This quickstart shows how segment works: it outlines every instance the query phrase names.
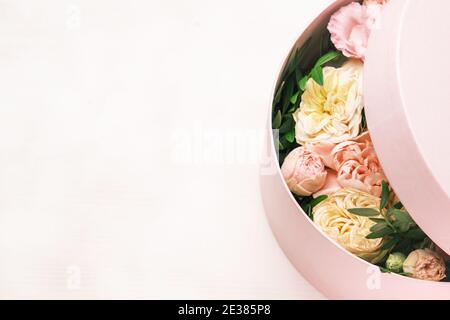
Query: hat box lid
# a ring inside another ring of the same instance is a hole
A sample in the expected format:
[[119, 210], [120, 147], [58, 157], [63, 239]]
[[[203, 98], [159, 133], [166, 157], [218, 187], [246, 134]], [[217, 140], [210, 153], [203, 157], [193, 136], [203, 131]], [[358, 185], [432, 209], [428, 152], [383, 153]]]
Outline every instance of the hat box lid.
[[450, 70], [450, 60], [447, 55], [450, 48], [450, 20], [448, 16], [450, 12], [450, 0], [391, 0], [385, 7], [381, 20], [371, 35], [365, 63], [364, 92], [367, 122], [376, 150], [389, 181], [402, 203], [414, 219], [431, 239], [446, 252], [450, 254], [450, 88], [449, 84]]

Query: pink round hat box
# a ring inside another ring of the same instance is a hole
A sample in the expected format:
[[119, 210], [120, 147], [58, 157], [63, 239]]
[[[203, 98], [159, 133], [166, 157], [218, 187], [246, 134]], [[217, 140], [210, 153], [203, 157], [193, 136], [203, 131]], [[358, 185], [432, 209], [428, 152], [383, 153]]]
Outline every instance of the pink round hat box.
[[[376, 150], [388, 178], [400, 199], [416, 221], [432, 240], [446, 252], [450, 254], [450, 171], [448, 166], [450, 162], [450, 60], [446, 54], [449, 50], [450, 28], [450, 0], [390, 0], [384, 9], [382, 18], [377, 29], [371, 35], [364, 68], [364, 88], [367, 122]], [[281, 175], [274, 143], [271, 120], [269, 121], [266, 148], [267, 160], [261, 171], [261, 188], [265, 210], [272, 229], [282, 249], [295, 267], [310, 283], [326, 296], [332, 299], [450, 299], [450, 283], [424, 281], [393, 274], [382, 273], [378, 268], [351, 254], [332, 241], [308, 218], [289, 191]], [[301, 36], [295, 44], [294, 49], [301, 47], [308, 38], [317, 39], [317, 33], [325, 29], [331, 15], [352, 0], [338, 0], [322, 13]]]

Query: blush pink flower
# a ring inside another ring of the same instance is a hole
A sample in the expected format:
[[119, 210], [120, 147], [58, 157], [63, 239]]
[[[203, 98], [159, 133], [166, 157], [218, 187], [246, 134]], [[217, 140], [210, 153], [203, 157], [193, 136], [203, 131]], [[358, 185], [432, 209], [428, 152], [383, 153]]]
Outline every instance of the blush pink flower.
[[326, 181], [327, 173], [325, 166], [321, 158], [316, 154], [307, 150], [302, 147], [293, 150], [286, 158], [281, 168], [283, 176], [290, 190], [294, 193], [300, 196], [310, 196], [322, 189]]
[[344, 188], [351, 188], [368, 193], [375, 196], [380, 196], [382, 191], [382, 182], [387, 180], [378, 158], [375, 152], [369, 133], [365, 133], [353, 140], [334, 145], [326, 142], [320, 143], [310, 144], [306, 146], [307, 149], [319, 155], [327, 166], [337, 172], [337, 180], [340, 186]]
[[377, 196], [381, 196], [382, 190], [382, 182], [387, 180], [376, 153], [368, 132], [355, 141], [351, 141], [340, 144], [336, 146], [332, 153], [334, 165], [338, 173], [338, 181], [340, 185], [346, 188], [353, 188]]
[[314, 199], [324, 195], [329, 195], [334, 193], [342, 189], [338, 181], [336, 172], [334, 170], [328, 169], [327, 170], [327, 176], [326, 181], [324, 185], [321, 190], [320, 190], [314, 194], [313, 195]]
[[446, 267], [444, 259], [436, 253], [427, 248], [423, 250], [419, 249], [410, 253], [410, 254], [403, 264], [403, 268], [404, 272], [410, 274], [414, 278], [422, 280], [435, 281], [442, 281], [446, 276]]
[[363, 5], [357, 2], [353, 2], [348, 5], [343, 7], [332, 16], [328, 25], [328, 29], [331, 34], [331, 39], [337, 49], [341, 51], [346, 57], [359, 59], [364, 61], [371, 32], [374, 28], [381, 14], [383, 6], [377, 3], [368, 5]]

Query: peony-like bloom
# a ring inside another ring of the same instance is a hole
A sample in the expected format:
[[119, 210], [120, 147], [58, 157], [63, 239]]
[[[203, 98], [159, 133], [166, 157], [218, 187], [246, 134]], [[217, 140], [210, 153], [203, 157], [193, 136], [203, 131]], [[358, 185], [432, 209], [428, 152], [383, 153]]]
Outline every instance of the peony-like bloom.
[[294, 114], [296, 137], [297, 142], [301, 145], [308, 143], [328, 141], [330, 143], [340, 143], [358, 136], [362, 119], [363, 101], [363, 90], [362, 86], [363, 74], [363, 64], [356, 60], [351, 60], [340, 68], [327, 67], [323, 69], [324, 79], [324, 85], [321, 86], [312, 79], [308, 80], [305, 91], [302, 96], [302, 101], [299, 108]]
[[290, 190], [294, 193], [300, 196], [310, 196], [321, 189], [325, 184], [327, 176], [327, 172], [323, 163], [323, 162], [319, 156], [309, 151], [302, 147], [300, 147], [293, 150], [285, 159], [281, 169], [284, 178]]
[[332, 152], [334, 164], [338, 171], [338, 182], [343, 187], [354, 188], [379, 197], [382, 192], [382, 182], [387, 180], [381, 165], [377, 156], [372, 142], [368, 133], [365, 138], [356, 141], [352, 141], [338, 145]]
[[307, 149], [318, 154], [323, 160], [326, 165], [337, 172], [337, 180], [340, 186], [344, 188], [352, 188], [380, 197], [382, 192], [382, 182], [387, 180], [376, 153], [372, 142], [369, 133], [365, 133], [355, 139], [335, 145], [325, 142], [306, 145]]
[[315, 207], [313, 211], [314, 221], [323, 231], [339, 244], [350, 252], [372, 263], [378, 263], [383, 256], [381, 249], [383, 243], [383, 239], [368, 239], [365, 237], [371, 233], [370, 229], [375, 223], [368, 218], [354, 215], [348, 212], [349, 209], [358, 208], [378, 208], [380, 199], [371, 195], [352, 189], [341, 189]]
[[331, 39], [337, 49], [341, 51], [346, 57], [359, 59], [364, 61], [371, 32], [376, 26], [376, 24], [381, 14], [383, 6], [376, 1], [371, 1], [370, 5], [362, 5], [357, 2], [353, 2], [348, 5], [343, 7], [332, 16], [328, 25], [328, 29], [331, 34]]
[[422, 280], [437, 281], [443, 280], [446, 276], [446, 266], [443, 258], [433, 251], [429, 249], [421, 249], [412, 252], [405, 261], [403, 265], [403, 272], [410, 274], [414, 278]]

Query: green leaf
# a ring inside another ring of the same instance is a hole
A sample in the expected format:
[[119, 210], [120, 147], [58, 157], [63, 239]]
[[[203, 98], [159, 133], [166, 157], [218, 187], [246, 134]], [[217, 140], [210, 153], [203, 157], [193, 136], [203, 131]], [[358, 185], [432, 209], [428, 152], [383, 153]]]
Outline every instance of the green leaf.
[[413, 240], [417, 240], [417, 241], [425, 239], [428, 236], [420, 229], [412, 229], [414, 230], [410, 230], [405, 234], [405, 238]]
[[328, 200], [328, 196], [327, 195], [324, 195], [320, 196], [312, 200], [310, 204], [311, 204], [312, 208], [316, 207], [318, 205], [322, 202], [326, 200], [327, 198]]
[[301, 198], [302, 197], [295, 196], [295, 197], [299, 203], [304, 212], [312, 219], [313, 217], [312, 212], [311, 199], [313, 198], [309, 197]]
[[300, 69], [301, 68], [297, 68], [295, 71], [295, 78], [297, 83], [302, 79], [303, 75]]
[[288, 142], [293, 143], [295, 140], [295, 130], [291, 131], [285, 134], [284, 137]]
[[380, 216], [380, 212], [375, 209], [365, 208], [354, 208], [356, 209], [352, 209], [348, 210], [350, 213], [358, 216], [367, 217], [376, 217]]
[[414, 221], [411, 217], [406, 211], [392, 208], [390, 209], [389, 209], [387, 214], [394, 227], [396, 228], [398, 232], [403, 233], [408, 232], [412, 227], [416, 226], [415, 222]]
[[376, 232], [380, 231], [384, 229], [389, 226], [388, 225], [387, 222], [380, 222], [382, 223], [375, 224], [375, 225], [371, 227], [370, 231], [372, 232]]
[[410, 223], [402, 222], [396, 222], [395, 221], [394, 226], [398, 231], [398, 232], [403, 233], [408, 232], [410, 228]]
[[279, 86], [279, 87], [276, 92], [274, 99], [274, 106], [278, 104], [281, 100], [282, 95], [285, 83], [283, 80]]
[[292, 114], [298, 109], [298, 105], [297, 104], [293, 106], [287, 111], [289, 113], [287, 114]]
[[310, 47], [312, 43], [312, 37], [310, 37], [303, 45], [300, 49], [298, 55], [297, 60], [297, 64], [298, 66], [299, 62], [305, 58], [306, 54], [310, 53], [309, 52]]
[[394, 204], [393, 208], [395, 209], [399, 209], [399, 210], [404, 208], [403, 204], [400, 202], [396, 202], [398, 203]]
[[382, 251], [386, 250], [391, 251], [395, 246], [401, 242], [401, 238], [399, 237], [395, 237], [385, 242], [381, 248]]
[[294, 92], [295, 83], [292, 79], [292, 77], [290, 77], [289, 80], [287, 80], [285, 87], [285, 88], [282, 99], [281, 100], [281, 105], [282, 113], [285, 114], [291, 105], [291, 97], [293, 96]]
[[408, 213], [402, 210], [394, 209], [393, 209], [391, 213], [391, 214], [395, 219], [396, 222], [406, 223], [410, 224], [414, 223], [414, 222]]
[[291, 53], [289, 57], [289, 60], [286, 66], [285, 71], [284, 77], [287, 77], [291, 75], [295, 70], [299, 62], [299, 48], [295, 48]]
[[296, 92], [291, 98], [290, 101], [294, 106], [297, 102], [299, 97], [300, 92]]
[[309, 49], [311, 44], [312, 44], [312, 37], [310, 37], [303, 45], [301, 48], [298, 48], [292, 51], [289, 58], [289, 61], [282, 75], [282, 78], [285, 78], [289, 76], [295, 71], [298, 66], [300, 62], [300, 61], [304, 59], [306, 54], [309, 53]]
[[284, 135], [280, 137], [280, 142], [284, 147], [283, 151], [284, 150], [286, 149], [290, 149], [290, 147], [291, 143], [286, 139], [285, 135]]
[[390, 197], [390, 192], [389, 185], [384, 181], [382, 181], [382, 195], [380, 205], [380, 210], [382, 210], [386, 208], [389, 203]]
[[403, 273], [399, 273], [399, 275], [407, 277], [411, 277], [414, 275], [410, 273], [401, 272]]
[[279, 129], [281, 125], [282, 120], [282, 116], [280, 111], [278, 111], [273, 121], [273, 129]]
[[381, 223], [386, 222], [386, 220], [382, 218], [370, 218], [370, 220], [376, 223]]
[[303, 91], [305, 91], [306, 87], [306, 85], [310, 77], [307, 75], [302, 78], [298, 84], [299, 88]]
[[374, 232], [368, 235], [366, 238], [371, 240], [374, 239], [378, 239], [383, 238], [390, 235], [394, 234], [395, 232], [392, 228], [388, 227], [383, 228], [383, 229], [376, 232]]
[[292, 116], [293, 115], [287, 115], [286, 114], [284, 122], [282, 119], [282, 124], [280, 128], [279, 127], [280, 134], [284, 134], [291, 131], [295, 128], [295, 122]]
[[321, 66], [315, 66], [311, 72], [311, 76], [316, 83], [321, 86], [323, 86], [324, 82], [323, 70]]
[[317, 61], [316, 66], [323, 66], [329, 62], [330, 62], [341, 56], [341, 53], [337, 51], [331, 51], [324, 55]]
[[381, 272], [387, 274], [391, 274], [392, 272], [392, 271], [384, 267], [379, 267]]
[[285, 147], [281, 142], [279, 139], [276, 141], [276, 143], [278, 150], [282, 151], [286, 148]]

